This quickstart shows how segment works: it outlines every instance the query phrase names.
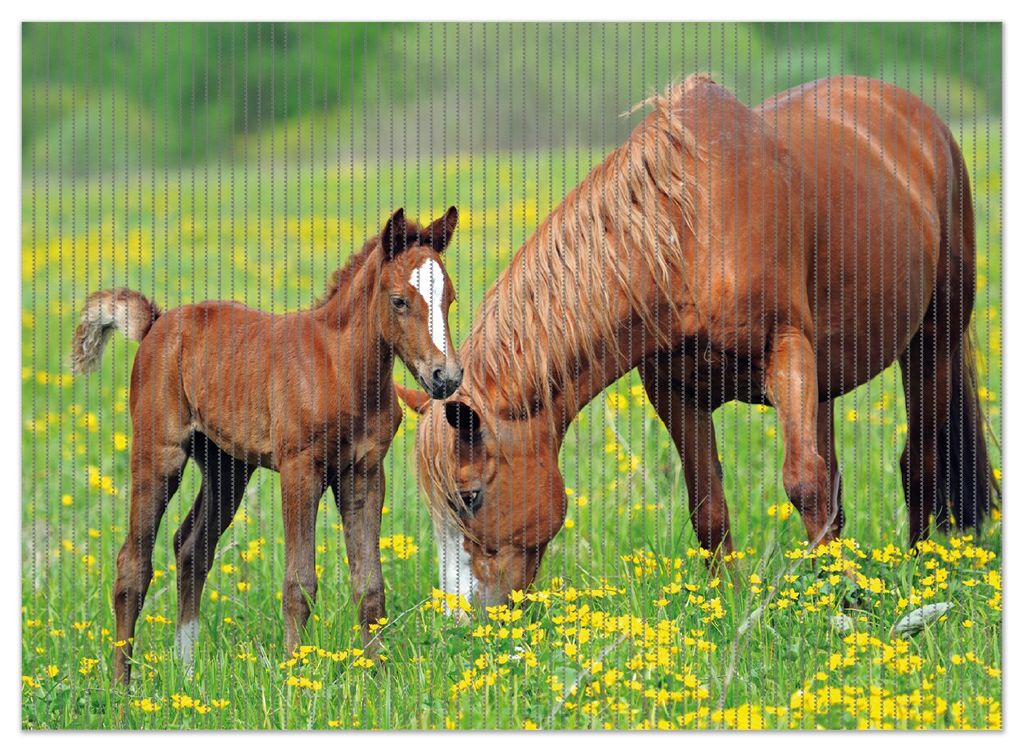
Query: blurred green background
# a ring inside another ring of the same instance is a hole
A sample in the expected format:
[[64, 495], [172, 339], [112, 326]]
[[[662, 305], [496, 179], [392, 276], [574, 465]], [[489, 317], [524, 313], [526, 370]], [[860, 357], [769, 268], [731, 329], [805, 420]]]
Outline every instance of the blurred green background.
[[212, 158], [241, 159], [351, 157], [379, 161], [400, 157], [482, 150], [606, 146], [620, 142], [632, 124], [615, 116], [651, 92], [695, 70], [710, 70], [749, 104], [797, 83], [841, 72], [881, 77], [917, 92], [948, 120], [973, 119], [1001, 108], [1001, 25], [993, 23], [878, 23], [376, 24], [210, 23], [196, 24], [27, 23], [23, 27], [23, 156], [27, 170], [93, 172], [115, 167], [185, 165]]

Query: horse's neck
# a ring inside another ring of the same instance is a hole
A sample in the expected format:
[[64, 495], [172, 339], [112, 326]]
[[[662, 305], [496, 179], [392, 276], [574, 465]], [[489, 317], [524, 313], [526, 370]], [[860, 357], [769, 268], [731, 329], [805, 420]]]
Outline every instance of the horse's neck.
[[[551, 385], [553, 392], [551, 399], [545, 400], [523, 388], [504, 390], [494, 383], [487, 385], [492, 394], [508, 393], [507, 403], [503, 398], [488, 400], [502, 416], [511, 418], [527, 415], [548, 421], [554, 428], [559, 440], [578, 413], [605, 388], [637, 366], [647, 357], [666, 344], [679, 327], [672, 319], [670, 301], [655, 301], [654, 306], [665, 309], [660, 334], [650, 331], [642, 314], [623, 290], [612, 291], [608, 313], [611, 317], [612, 333], [607, 337], [597, 337], [597, 323], [583, 311], [572, 329], [577, 335], [565, 343], [569, 348], [563, 361], [569, 364], [568, 372], [559, 380], [559, 375], [553, 371], [552, 361], [548, 359], [549, 373], [531, 373], [527, 366], [499, 376], [520, 385], [529, 384]], [[495, 345], [508, 347], [496, 337], [489, 340]], [[532, 361], [530, 367], [540, 367], [539, 361]], [[651, 284], [649, 280], [642, 280], [644, 286]]]
[[605, 348], [605, 352], [597, 351], [595, 361], [582, 364], [573, 389], [562, 390], [553, 401], [549, 409], [560, 440], [574, 419], [585, 406], [610, 385], [639, 365], [659, 348], [660, 340], [652, 333], [645, 331], [642, 319], [638, 313], [630, 313], [623, 320], [617, 332], [617, 337]]

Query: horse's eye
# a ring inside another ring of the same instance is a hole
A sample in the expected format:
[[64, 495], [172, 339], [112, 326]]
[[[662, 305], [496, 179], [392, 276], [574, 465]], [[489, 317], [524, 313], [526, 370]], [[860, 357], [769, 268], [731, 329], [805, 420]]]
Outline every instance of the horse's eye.
[[407, 300], [402, 297], [398, 296], [391, 296], [391, 302], [394, 308], [399, 311], [403, 311], [408, 308], [408, 304]]
[[450, 504], [460, 516], [472, 515], [476, 513], [482, 505], [483, 499], [482, 489], [474, 489], [476, 490], [460, 491], [457, 496], [450, 499]]

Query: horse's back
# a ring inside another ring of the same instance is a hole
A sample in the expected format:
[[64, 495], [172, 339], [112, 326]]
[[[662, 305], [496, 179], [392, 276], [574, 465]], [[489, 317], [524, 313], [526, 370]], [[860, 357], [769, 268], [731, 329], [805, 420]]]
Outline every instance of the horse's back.
[[881, 81], [858, 77], [838, 77], [808, 83], [771, 97], [756, 109], [779, 139], [802, 160], [801, 192], [811, 206], [808, 245], [813, 249], [816, 273], [809, 285], [814, 311], [822, 390], [833, 397], [863, 383], [889, 365], [905, 348], [921, 325], [942, 270], [943, 237], [955, 222], [953, 194], [962, 197], [959, 152], [942, 120], [915, 95]]
[[[712, 346], [750, 356], [760, 355], [770, 331], [770, 322], [785, 318], [800, 307], [791, 298], [792, 280], [806, 277], [806, 259], [792, 251], [802, 233], [800, 225], [801, 210], [792, 189], [799, 181], [799, 164], [762, 118], [723, 87], [703, 75], [695, 75], [686, 81], [675, 113], [684, 121], [701, 149], [693, 167], [698, 194], [695, 202], [700, 237], [687, 261], [688, 287], [700, 310], [701, 330], [696, 337], [712, 342]], [[755, 320], [746, 315], [748, 311], [766, 312], [762, 320]]]

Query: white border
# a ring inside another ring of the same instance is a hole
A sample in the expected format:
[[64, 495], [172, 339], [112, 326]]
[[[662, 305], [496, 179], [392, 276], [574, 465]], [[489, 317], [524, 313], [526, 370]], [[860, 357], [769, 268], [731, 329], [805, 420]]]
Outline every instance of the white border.
[[[643, 0], [600, 6], [592, 2], [555, 3], [527, 0], [497, 6], [463, 0], [448, 3], [394, 2], [384, 5], [345, 3], [247, 3], [241, 17], [207, 1], [182, 0], [165, 6], [146, 6], [126, 2], [92, 3], [52, 2], [19, 7], [27, 17], [12, 16], [6, 7], [0, 37], [6, 59], [0, 101], [5, 104], [2, 128], [8, 174], [0, 181], [4, 200], [0, 206], [8, 241], [0, 272], [0, 352], [8, 353], [0, 369], [0, 470], [4, 491], [4, 565], [0, 579], [4, 595], [0, 619], [4, 647], [0, 682], [3, 692], [4, 732], [13, 743], [38, 749], [65, 748], [70, 744], [145, 745], [155, 750], [178, 748], [184, 738], [170, 733], [147, 733], [144, 742], [135, 734], [98, 731], [71, 739], [70, 732], [37, 733], [21, 732], [20, 598], [21, 360], [21, 275], [20, 271], [21, 193], [20, 150], [21, 21], [33, 20], [258, 20], [286, 16], [291, 20], [324, 20], [342, 13], [346, 20], [593, 20], [597, 21], [670, 20], [1004, 20], [1004, 256], [1004, 465], [1007, 469], [1004, 490], [1004, 574], [1005, 588], [1003, 721], [1009, 731], [972, 738], [959, 733], [931, 734], [918, 740], [933, 752], [976, 744], [1020, 747], [1024, 725], [1012, 711], [1022, 703], [1017, 688], [1021, 651], [1011, 639], [1020, 620], [1020, 563], [1009, 538], [1016, 528], [1016, 482], [1018, 426], [1024, 425], [1024, 399], [1015, 396], [1016, 377], [1022, 374], [1018, 330], [1024, 328], [1024, 295], [1007, 294], [1024, 284], [1024, 263], [1016, 254], [1017, 228], [1012, 198], [1022, 171], [1017, 131], [1021, 98], [1010, 81], [1020, 90], [1021, 49], [1024, 37], [1017, 22], [1021, 12], [1008, 3], [960, 2], [899, 3], [863, 0], [847, 5], [779, 0], [770, 4], [745, 2], [699, 4]], [[644, 747], [671, 748], [713, 746], [716, 752], [765, 745], [834, 750], [908, 746], [906, 733], [862, 734], [780, 732], [767, 737], [727, 733], [689, 732], [685, 734], [645, 734]], [[377, 732], [359, 739], [347, 731], [344, 736], [321, 737], [316, 744], [371, 745], [411, 744], [427, 749], [485, 742], [488, 746], [544, 748], [573, 743], [599, 749], [631, 744], [619, 733], [592, 733], [569, 742], [563, 735], [535, 734], [528, 740], [512, 731], [458, 736], [442, 733]], [[255, 749], [273, 749], [282, 742], [280, 736], [246, 731], [244, 741], [195, 731], [185, 743], [243, 744]], [[842, 16], [852, 11], [859, 17]]]

